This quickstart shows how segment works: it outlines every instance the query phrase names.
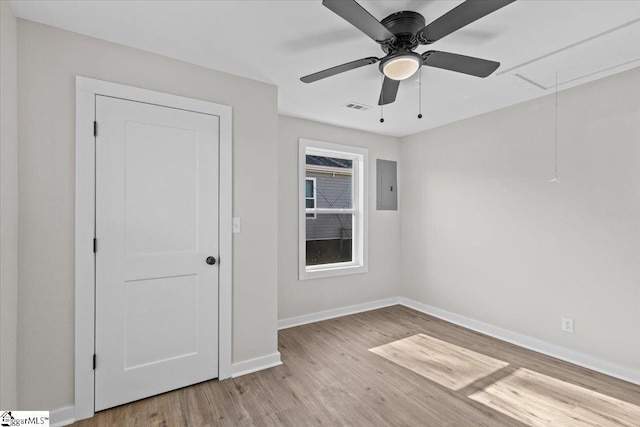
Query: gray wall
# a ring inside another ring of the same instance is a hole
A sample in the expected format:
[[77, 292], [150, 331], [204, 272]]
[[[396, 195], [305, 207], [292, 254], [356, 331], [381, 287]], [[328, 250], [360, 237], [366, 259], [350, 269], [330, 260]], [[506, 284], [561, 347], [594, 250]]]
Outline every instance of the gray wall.
[[[402, 295], [411, 299], [612, 362], [628, 369], [640, 370], [640, 187], [640, 69], [636, 69], [558, 93], [558, 103], [560, 184], [550, 183], [554, 170], [554, 100], [553, 95], [403, 138], [400, 172], [403, 184], [402, 213]], [[574, 335], [561, 332], [560, 316], [575, 318]]]
[[31, 22], [18, 20], [19, 116], [19, 183], [20, 187], [19, 270], [20, 283], [18, 329], [18, 349], [19, 407], [26, 409], [57, 409], [73, 403], [74, 333], [74, 170], [75, 75], [79, 75], [233, 106], [234, 216], [242, 217], [242, 233], [234, 235], [233, 330], [233, 363], [274, 353], [277, 349], [277, 264], [272, 258], [277, 251], [278, 203], [270, 191], [255, 191], [255, 176], [267, 188], [277, 188], [277, 89], [273, 86]]
[[[278, 318], [283, 319], [397, 296], [400, 256], [400, 213], [395, 211], [375, 211], [375, 158], [394, 160], [399, 159], [399, 148], [398, 139], [280, 115], [279, 124], [278, 202], [279, 206], [278, 255]], [[298, 280], [298, 138], [304, 138], [369, 148], [369, 273], [301, 281]]]
[[18, 254], [18, 227], [17, 114], [17, 23], [7, 1], [0, 1], [0, 409], [13, 409], [17, 408], [16, 367], [17, 332]]

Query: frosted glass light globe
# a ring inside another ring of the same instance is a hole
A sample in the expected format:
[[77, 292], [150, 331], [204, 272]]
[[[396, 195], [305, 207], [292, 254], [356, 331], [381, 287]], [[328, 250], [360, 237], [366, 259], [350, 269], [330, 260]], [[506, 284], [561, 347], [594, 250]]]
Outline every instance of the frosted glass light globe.
[[408, 56], [401, 56], [393, 59], [383, 65], [383, 74], [387, 77], [393, 80], [403, 80], [408, 78], [414, 74], [418, 70], [420, 63], [416, 57], [406, 55]]

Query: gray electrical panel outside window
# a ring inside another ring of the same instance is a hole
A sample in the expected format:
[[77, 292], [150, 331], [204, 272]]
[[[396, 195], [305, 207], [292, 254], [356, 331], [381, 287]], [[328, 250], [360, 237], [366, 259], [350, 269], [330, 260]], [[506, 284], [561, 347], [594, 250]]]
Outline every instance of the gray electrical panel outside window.
[[376, 206], [377, 210], [397, 210], [397, 162], [395, 161], [376, 159], [376, 168], [377, 202]]

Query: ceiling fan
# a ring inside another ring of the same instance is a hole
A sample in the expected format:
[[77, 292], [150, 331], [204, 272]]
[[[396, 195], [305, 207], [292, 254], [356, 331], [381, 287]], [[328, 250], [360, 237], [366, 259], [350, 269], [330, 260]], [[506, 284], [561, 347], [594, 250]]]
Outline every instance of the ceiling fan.
[[379, 69], [384, 77], [378, 105], [386, 105], [395, 101], [400, 82], [412, 76], [422, 65], [434, 67], [484, 78], [490, 75], [499, 67], [500, 63], [483, 59], [445, 52], [430, 50], [421, 54], [413, 52], [418, 46], [431, 44], [469, 24], [511, 3], [516, 0], [467, 0], [436, 20], [425, 26], [425, 19], [421, 14], [411, 11], [405, 11], [394, 13], [379, 21], [354, 0], [323, 0], [323, 5], [356, 27], [379, 44], [386, 54], [383, 58], [369, 57], [353, 61], [305, 76], [300, 79], [303, 83], [311, 83], [347, 71], [380, 62]]

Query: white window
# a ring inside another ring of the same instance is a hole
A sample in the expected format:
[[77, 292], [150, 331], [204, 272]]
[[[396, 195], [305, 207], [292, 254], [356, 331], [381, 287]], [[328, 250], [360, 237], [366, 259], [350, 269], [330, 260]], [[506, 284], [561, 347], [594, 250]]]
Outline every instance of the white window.
[[[306, 178], [305, 183], [305, 208], [312, 208], [312, 209], [316, 207], [316, 178]], [[316, 213], [306, 213], [306, 219], [316, 219]]]
[[299, 144], [299, 279], [306, 279], [368, 272], [368, 152], [366, 148], [348, 146], [304, 139], [300, 139]]

